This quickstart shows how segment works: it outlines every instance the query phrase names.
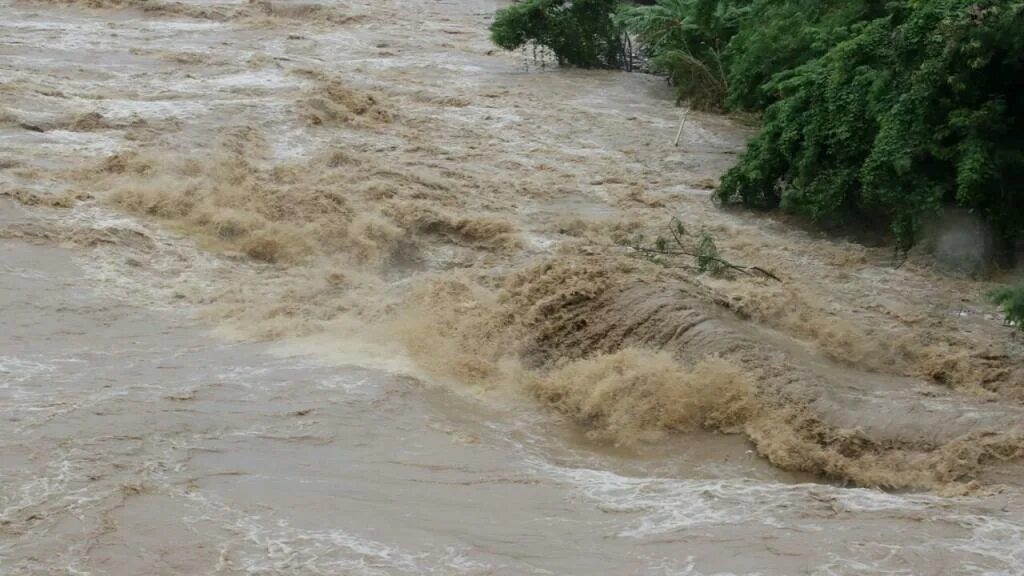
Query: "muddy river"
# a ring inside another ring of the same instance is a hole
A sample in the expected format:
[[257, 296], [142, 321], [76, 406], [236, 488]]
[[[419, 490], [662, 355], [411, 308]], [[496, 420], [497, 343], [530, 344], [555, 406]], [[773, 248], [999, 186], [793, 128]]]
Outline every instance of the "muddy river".
[[[989, 284], [944, 275], [921, 253], [895, 269], [889, 249], [819, 235], [779, 216], [738, 212], [713, 205], [709, 193], [752, 131], [735, 120], [690, 111], [678, 146], [672, 146], [682, 111], [661, 79], [637, 74], [568, 70], [492, 49], [485, 31], [499, 0], [352, 0], [334, 3], [128, 0], [0, 1], [0, 575], [399, 574], [878, 575], [1024, 575], [1024, 367], [1021, 345], [982, 296]], [[780, 278], [698, 273], [683, 262], [652, 262], [629, 247], [659, 235], [671, 217], [714, 236], [722, 253], [735, 262], [765, 267]]]

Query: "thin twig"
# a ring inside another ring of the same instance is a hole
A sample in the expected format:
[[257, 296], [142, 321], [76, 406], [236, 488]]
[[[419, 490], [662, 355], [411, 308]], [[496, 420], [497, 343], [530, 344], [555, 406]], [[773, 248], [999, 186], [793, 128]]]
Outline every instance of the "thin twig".
[[763, 268], [756, 266], [749, 268], [762, 274], [767, 277], [779, 282], [783, 282], [782, 279], [777, 276], [769, 271]]
[[675, 138], [673, 146], [678, 147], [681, 136], [687, 117], [687, 112], [689, 111], [684, 111], [682, 115], [681, 121]]
[[[894, 250], [893, 261], [894, 270], [899, 270], [906, 263], [909, 258], [908, 254], [904, 252], [902, 260], [900, 257], [900, 250], [897, 246]], [[897, 263], [898, 258], [899, 262]]]
[[680, 219], [673, 216], [669, 223], [669, 228], [672, 235], [676, 243], [682, 248], [684, 247], [682, 240], [677, 230], [681, 229], [685, 230]]
[[729, 269], [735, 270], [747, 275], [753, 276], [755, 272], [766, 277], [782, 283], [783, 280], [769, 271], [757, 266], [749, 267], [737, 265], [719, 257], [704, 255], [704, 256], [684, 250], [661, 250], [639, 246], [631, 246], [632, 249], [643, 254], [648, 255], [679, 256], [687, 256], [696, 258], [700, 257], [717, 262]]
[[636, 251], [646, 255], [679, 256], [686, 256], [694, 258], [710, 260], [719, 263], [728, 269], [735, 270], [747, 275], [752, 275], [756, 273], [779, 282], [784, 282], [777, 275], [759, 266], [748, 267], [737, 265], [720, 257], [707, 254], [702, 255], [691, 251], [684, 243], [679, 230], [685, 230], [680, 219], [676, 217], [672, 217], [668, 225], [671, 236], [679, 248], [678, 250], [660, 250], [656, 248], [649, 248], [638, 245], [631, 247]]

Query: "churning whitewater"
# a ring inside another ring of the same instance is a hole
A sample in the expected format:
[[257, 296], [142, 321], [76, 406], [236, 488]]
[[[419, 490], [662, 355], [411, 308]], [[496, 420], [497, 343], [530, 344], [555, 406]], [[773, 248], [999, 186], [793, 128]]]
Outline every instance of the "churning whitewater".
[[[324, 3], [210, 0], [0, 0], [0, 570], [0, 575], [360, 574], [763, 574], [1024, 574], [1024, 350], [981, 296], [985, 285], [941, 275], [922, 254], [893, 270], [890, 251], [812, 235], [790, 221], [717, 208], [709, 194], [741, 149], [750, 130], [729, 119], [690, 111], [678, 147], [672, 146], [681, 114], [663, 80], [639, 74], [568, 70], [493, 51], [486, 28], [501, 0], [353, 0]], [[674, 216], [689, 230], [708, 230], [731, 260], [771, 271], [772, 276], [712, 276], [647, 260], [629, 246], [662, 233]]]

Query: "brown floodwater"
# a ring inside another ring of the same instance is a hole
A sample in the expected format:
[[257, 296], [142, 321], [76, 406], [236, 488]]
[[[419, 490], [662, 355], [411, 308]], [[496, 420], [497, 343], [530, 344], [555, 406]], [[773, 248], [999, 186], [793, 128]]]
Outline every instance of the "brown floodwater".
[[[728, 119], [691, 112], [679, 148], [671, 145], [681, 116], [664, 81], [649, 76], [556, 69], [525, 54], [495, 54], [485, 35], [490, 16], [503, 2], [478, 0], [311, 3], [98, 1], [0, 2], [0, 576], [187, 574], [630, 574], [701, 575], [1024, 574], [1019, 345], [979, 296], [987, 285], [938, 275], [923, 259], [892, 271], [885, 251], [815, 236], [768, 217], [722, 211], [707, 198], [714, 181], [735, 159], [750, 131]], [[627, 253], [621, 239], [660, 228], [671, 214], [712, 231], [729, 257], [769, 266], [790, 283], [706, 276], [659, 267]], [[834, 434], [811, 446], [800, 434], [808, 414]]]

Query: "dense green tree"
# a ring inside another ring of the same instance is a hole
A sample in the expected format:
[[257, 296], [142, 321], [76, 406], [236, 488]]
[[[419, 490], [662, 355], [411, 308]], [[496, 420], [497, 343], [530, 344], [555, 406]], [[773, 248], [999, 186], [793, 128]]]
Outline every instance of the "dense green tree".
[[722, 106], [728, 92], [727, 72], [723, 60], [723, 53], [731, 38], [735, 34], [749, 9], [750, 0], [661, 0], [652, 6], [622, 8], [616, 20], [623, 28], [636, 37], [650, 61], [653, 70], [665, 74], [679, 89], [679, 95], [702, 107], [713, 108]]
[[923, 220], [945, 205], [959, 205], [984, 213], [1006, 243], [1021, 235], [1024, 217], [1024, 2], [933, 0], [925, 2], [890, 2], [882, 14], [844, 26], [838, 41], [820, 56], [774, 75], [763, 86], [776, 100], [766, 108], [763, 128], [737, 166], [726, 175], [718, 197], [763, 206], [782, 205], [821, 219], [846, 219], [880, 213], [891, 223], [900, 245], [910, 246]]
[[497, 44], [512, 49], [532, 42], [552, 48], [562, 63], [580, 66], [615, 66], [621, 63], [623, 34], [637, 41], [657, 72], [665, 74], [679, 87], [679, 96], [697, 106], [763, 111], [763, 126], [735, 167], [724, 177], [717, 198], [767, 208], [779, 206], [828, 222], [887, 222], [903, 248], [914, 242], [923, 222], [943, 207], [957, 205], [985, 216], [1007, 248], [1024, 233], [1024, 0], [657, 0], [653, 6], [619, 5], [613, 0], [527, 0], [500, 12], [491, 30]]
[[624, 40], [621, 28], [613, 21], [618, 0], [526, 0], [498, 11], [490, 28], [493, 42], [506, 50], [515, 50], [530, 44], [543, 46], [552, 50], [560, 63], [589, 68], [601, 67], [616, 68], [621, 66], [624, 60]]

